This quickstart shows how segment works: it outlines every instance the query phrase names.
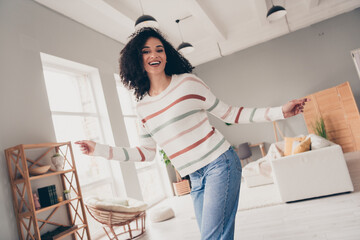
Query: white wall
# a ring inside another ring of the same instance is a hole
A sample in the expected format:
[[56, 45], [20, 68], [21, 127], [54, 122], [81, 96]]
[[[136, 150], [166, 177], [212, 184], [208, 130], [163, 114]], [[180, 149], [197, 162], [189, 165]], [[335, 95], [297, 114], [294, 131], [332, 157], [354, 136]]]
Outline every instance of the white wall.
[[[349, 81], [358, 105], [360, 107], [360, 80], [357, 74], [350, 52], [354, 49], [360, 48], [360, 8], [353, 11], [322, 22], [262, 44], [258, 45], [197, 67], [196, 72], [211, 88], [217, 97], [230, 104], [257, 107], [278, 106], [293, 98], [300, 98], [312, 93]], [[212, 122], [227, 138], [233, 145], [248, 141], [254, 143], [262, 141], [269, 143], [276, 141], [274, 135], [271, 123], [227, 126], [218, 119], [211, 117]], [[280, 124], [286, 136], [294, 136], [300, 134], [307, 134], [307, 130], [302, 116], [298, 116], [284, 121]]]
[[[56, 140], [53, 128], [50, 110], [48, 104], [40, 57], [40, 52], [46, 53], [94, 67], [99, 69], [101, 79], [116, 145], [128, 145], [128, 142], [118, 100], [113, 73], [118, 72], [118, 61], [119, 53], [123, 45], [78, 23], [71, 20], [44, 7], [31, 0], [0, 0], [0, 107], [1, 111], [0, 126], [0, 214], [0, 227], [1, 239], [18, 239], [16, 221], [13, 212], [12, 200], [5, 158], [3, 153], [6, 148], [19, 144], [49, 142]], [[133, 165], [128, 164], [122, 168], [122, 174], [126, 176], [125, 180], [129, 183], [126, 188], [128, 196], [139, 197], [141, 193]]]
[[[124, 125], [120, 111], [113, 74], [118, 71], [117, 62], [122, 45], [30, 0], [0, 0], [0, 108], [1, 112], [0, 127], [0, 152], [11, 146], [23, 143], [35, 143], [55, 141], [55, 137], [43, 77], [39, 51], [99, 68], [100, 74], [116, 145], [120, 146], [128, 144]], [[196, 71], [208, 84], [217, 96], [227, 102], [235, 105], [256, 106], [279, 105], [290, 99], [300, 97], [347, 81], [351, 84], [356, 100], [360, 104], [360, 83], [350, 56], [350, 50], [360, 47], [360, 31], [358, 27], [360, 20], [360, 10], [353, 11], [293, 33], [223, 58], [198, 66]], [[0, 216], [0, 230], [2, 239], [18, 239], [15, 219], [13, 211], [11, 194], [4, 154], [0, 153]], [[255, 124], [243, 126], [228, 126], [212, 117], [211, 120], [215, 126], [224, 133], [231, 143], [236, 144], [246, 141], [257, 142], [257, 141], [274, 142], [271, 124]], [[306, 132], [306, 128], [301, 116], [286, 121], [282, 126], [286, 135], [293, 135]], [[139, 190], [136, 181], [134, 168], [122, 166], [124, 179], [131, 183], [126, 190], [129, 196], [138, 196]]]

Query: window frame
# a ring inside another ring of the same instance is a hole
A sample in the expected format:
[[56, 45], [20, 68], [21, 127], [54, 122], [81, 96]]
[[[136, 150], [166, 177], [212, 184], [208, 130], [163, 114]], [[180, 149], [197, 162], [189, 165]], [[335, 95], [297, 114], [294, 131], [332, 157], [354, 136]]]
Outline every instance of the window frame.
[[[116, 82], [116, 88], [119, 100], [121, 107], [121, 112], [124, 122], [126, 129], [127, 136], [131, 147], [136, 147], [135, 141], [133, 142], [131, 141], [129, 129], [126, 125], [126, 119], [133, 119], [135, 122], [137, 128], [137, 132], [136, 136], [137, 140], [136, 142], [140, 143], [139, 136], [139, 123], [137, 113], [136, 115], [135, 99], [131, 91], [128, 90], [122, 83], [118, 74], [114, 74], [115, 84]], [[150, 162], [134, 162], [136, 171], [138, 176], [142, 173], [149, 171], [154, 170], [159, 174], [159, 179], [161, 186], [162, 192], [161, 197], [157, 199], [153, 202], [147, 203], [151, 206], [156, 204], [166, 198], [169, 194], [168, 195], [169, 190], [167, 188], [164, 183], [164, 179], [166, 179], [164, 175], [164, 170], [162, 171], [160, 166], [158, 157], [159, 155], [157, 150], [157, 152], [154, 160]], [[127, 96], [131, 99], [131, 112], [124, 113], [122, 99], [121, 101], [120, 91], [126, 92]], [[165, 170], [165, 165], [164, 168]]]
[[356, 49], [352, 51], [351, 50], [351, 55], [355, 65], [356, 70], [358, 74], [360, 80], [360, 48], [359, 48], [357, 49]]

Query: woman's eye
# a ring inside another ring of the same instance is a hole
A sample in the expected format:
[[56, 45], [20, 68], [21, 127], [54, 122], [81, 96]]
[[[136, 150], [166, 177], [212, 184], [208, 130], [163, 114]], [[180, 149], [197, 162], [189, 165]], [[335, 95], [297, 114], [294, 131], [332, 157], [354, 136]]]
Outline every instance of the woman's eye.
[[142, 51], [142, 54], [148, 54], [150, 52], [148, 51]]
[[160, 53], [164, 51], [163, 49], [160, 49], [156, 51]]

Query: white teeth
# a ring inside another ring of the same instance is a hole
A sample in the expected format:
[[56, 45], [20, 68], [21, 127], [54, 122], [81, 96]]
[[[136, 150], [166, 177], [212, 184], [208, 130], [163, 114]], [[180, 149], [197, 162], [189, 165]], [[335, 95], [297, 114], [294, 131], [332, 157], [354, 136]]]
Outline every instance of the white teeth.
[[157, 62], [151, 62], [148, 64], [152, 65], [156, 65], [160, 64], [160, 61], [155, 61]]

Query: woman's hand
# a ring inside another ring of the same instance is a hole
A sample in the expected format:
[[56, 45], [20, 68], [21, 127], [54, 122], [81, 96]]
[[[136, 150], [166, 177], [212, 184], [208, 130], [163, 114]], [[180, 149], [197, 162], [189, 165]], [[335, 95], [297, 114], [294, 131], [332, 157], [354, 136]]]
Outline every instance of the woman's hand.
[[290, 101], [284, 105], [282, 107], [284, 118], [288, 118], [296, 115], [302, 112], [303, 112], [304, 106], [306, 102], [310, 101], [310, 99], [304, 98], [302, 99], [298, 99]]
[[79, 144], [80, 146], [80, 150], [81, 150], [83, 154], [90, 155], [92, 155], [94, 151], [96, 143], [94, 141], [88, 140], [83, 140], [75, 142], [75, 144]]

